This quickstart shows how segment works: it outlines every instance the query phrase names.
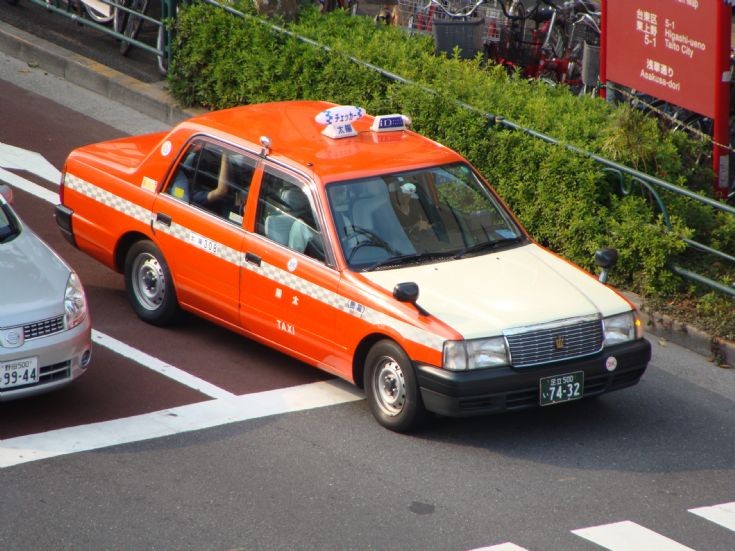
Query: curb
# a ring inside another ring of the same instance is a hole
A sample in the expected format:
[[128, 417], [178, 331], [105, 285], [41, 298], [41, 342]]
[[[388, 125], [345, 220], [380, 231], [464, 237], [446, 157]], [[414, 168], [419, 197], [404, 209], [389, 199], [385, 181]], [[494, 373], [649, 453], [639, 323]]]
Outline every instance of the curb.
[[657, 312], [649, 309], [641, 297], [631, 292], [623, 292], [622, 294], [635, 305], [638, 310], [646, 332], [659, 338], [662, 346], [668, 341], [679, 345], [705, 357], [716, 366], [723, 368], [730, 368], [735, 367], [735, 342], [725, 340], [715, 337], [700, 329], [677, 320], [668, 315]]
[[[47, 71], [83, 88], [90, 90], [165, 123], [172, 125], [207, 111], [203, 109], [185, 109], [178, 106], [165, 88], [165, 83], [151, 84], [142, 82], [99, 63], [69, 51], [43, 39], [29, 34], [0, 21], [0, 51], [10, 56]], [[717, 366], [725, 368], [735, 367], [735, 342], [727, 341], [714, 337], [699, 329], [647, 308], [643, 299], [633, 293], [621, 293], [638, 308], [646, 332], [659, 338], [662, 345], [669, 341], [704, 356]]]
[[185, 109], [178, 106], [165, 88], [165, 82], [154, 84], [145, 83], [87, 58], [69, 51], [43, 39], [29, 34], [0, 21], [0, 51], [16, 59], [26, 62], [29, 66], [38, 67], [83, 88], [87, 89], [165, 123], [173, 125], [194, 115], [201, 114], [205, 110]]

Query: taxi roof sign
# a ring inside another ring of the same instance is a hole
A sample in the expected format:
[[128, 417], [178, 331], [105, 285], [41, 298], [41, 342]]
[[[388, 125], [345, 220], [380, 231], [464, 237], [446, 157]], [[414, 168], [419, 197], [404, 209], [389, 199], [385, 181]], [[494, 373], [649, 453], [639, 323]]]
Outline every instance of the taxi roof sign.
[[363, 117], [365, 113], [365, 109], [355, 106], [336, 106], [318, 113], [314, 120], [319, 124], [325, 125], [325, 129], [322, 132], [323, 135], [335, 139], [349, 137], [357, 135], [357, 132], [352, 125], [353, 122]]
[[406, 130], [408, 126], [410, 126], [411, 122], [410, 118], [404, 115], [398, 114], [393, 114], [389, 115], [376, 116], [370, 128], [371, 131], [376, 132], [386, 132]]

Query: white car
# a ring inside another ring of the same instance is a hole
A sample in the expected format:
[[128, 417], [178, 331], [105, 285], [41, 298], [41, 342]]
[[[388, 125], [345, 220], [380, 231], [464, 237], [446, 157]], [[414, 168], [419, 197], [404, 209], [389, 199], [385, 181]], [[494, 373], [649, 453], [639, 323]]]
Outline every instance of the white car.
[[12, 191], [8, 185], [0, 185], [0, 401], [25, 397], [57, 389], [69, 383], [84, 373], [91, 359], [91, 325], [85, 293], [76, 273], [31, 230], [23, 224], [11, 207]]

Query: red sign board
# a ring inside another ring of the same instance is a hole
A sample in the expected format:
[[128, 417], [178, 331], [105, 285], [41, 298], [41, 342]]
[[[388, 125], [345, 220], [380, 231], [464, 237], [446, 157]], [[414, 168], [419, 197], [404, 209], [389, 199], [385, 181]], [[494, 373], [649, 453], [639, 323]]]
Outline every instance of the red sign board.
[[717, 39], [719, 28], [717, 2], [722, 0], [608, 0], [606, 4], [607, 18], [605, 63], [607, 79], [714, 119], [716, 111], [716, 88], [723, 76], [718, 73], [719, 59]]

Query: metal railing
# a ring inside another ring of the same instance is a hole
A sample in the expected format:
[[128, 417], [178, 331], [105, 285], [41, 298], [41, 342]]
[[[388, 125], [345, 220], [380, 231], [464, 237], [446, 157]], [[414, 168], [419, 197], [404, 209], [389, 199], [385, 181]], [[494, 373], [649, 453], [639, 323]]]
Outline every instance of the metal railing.
[[116, 30], [111, 22], [107, 24], [99, 23], [85, 16], [81, 0], [24, 0], [38, 5], [51, 12], [68, 18], [74, 22], [112, 36], [154, 55], [159, 59], [159, 67], [167, 66], [170, 59], [171, 32], [166, 28], [165, 21], [176, 17], [178, 0], [161, 0], [160, 18], [156, 18], [137, 10], [129, 8], [124, 2], [117, 2], [113, 0], [97, 0], [103, 4], [109, 6], [113, 13], [118, 10], [135, 17], [141, 18], [143, 23], [155, 26], [158, 39], [155, 46], [140, 40], [136, 37], [127, 36], [122, 32]]
[[[668, 229], [672, 229], [668, 210], [659, 190], [686, 197], [692, 200], [706, 205], [715, 210], [735, 216], [735, 208], [724, 203], [697, 194], [687, 189], [630, 168], [573, 145], [562, 142], [552, 137], [513, 122], [503, 117], [485, 112], [465, 103], [457, 101], [458, 106], [481, 114], [493, 126], [498, 126], [520, 132], [588, 158], [601, 165], [603, 172], [617, 178], [622, 194], [631, 194], [634, 185], [645, 191], [659, 210]], [[147, 44], [123, 36], [111, 29], [49, 5], [45, 0], [29, 0], [35, 3], [49, 8], [84, 24], [115, 36], [147, 51], [168, 58], [169, 52], [170, 36], [163, 23], [167, 17], [175, 18], [176, 14], [177, 0], [161, 0], [163, 16], [160, 21], [143, 15], [146, 21], [157, 25], [166, 35], [163, 48], [154, 48]], [[256, 17], [257, 21], [269, 27], [275, 32], [282, 33], [332, 54], [337, 54], [394, 82], [415, 86], [428, 93], [437, 94], [432, 88], [410, 80], [372, 64], [295, 33], [264, 19]], [[673, 264], [670, 267], [673, 272], [684, 278], [723, 293], [735, 297], [735, 283], [729, 284], [713, 280], [688, 268]], [[682, 241], [690, 248], [730, 263], [735, 267], [735, 256], [702, 243], [682, 236]], [[204, 0], [204, 2], [220, 8], [238, 17], [247, 18], [253, 17], [228, 5], [224, 5], [214, 0]], [[112, 0], [100, 0], [119, 9], [127, 9]]]

